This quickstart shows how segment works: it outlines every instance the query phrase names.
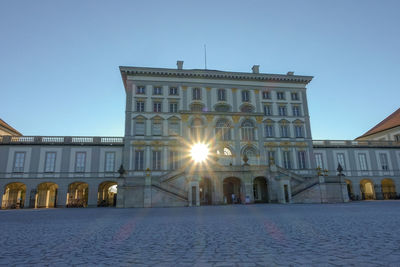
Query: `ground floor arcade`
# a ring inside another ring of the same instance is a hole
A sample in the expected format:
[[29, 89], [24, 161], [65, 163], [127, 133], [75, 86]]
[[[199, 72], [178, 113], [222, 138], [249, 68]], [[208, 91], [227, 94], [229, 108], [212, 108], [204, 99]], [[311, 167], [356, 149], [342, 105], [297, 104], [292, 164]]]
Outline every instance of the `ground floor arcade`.
[[[400, 199], [400, 192], [397, 191], [399, 187], [399, 180], [393, 177], [389, 178], [384, 177], [382, 178], [368, 177], [370, 178], [358, 178], [350, 177], [345, 179], [347, 185], [347, 189], [350, 199], [355, 200], [375, 200]], [[397, 181], [397, 186], [395, 185]]]

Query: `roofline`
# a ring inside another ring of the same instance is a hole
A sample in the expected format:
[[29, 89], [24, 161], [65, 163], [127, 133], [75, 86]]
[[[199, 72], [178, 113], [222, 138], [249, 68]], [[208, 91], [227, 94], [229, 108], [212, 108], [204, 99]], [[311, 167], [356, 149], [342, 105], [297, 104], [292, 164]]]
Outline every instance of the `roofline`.
[[3, 120], [0, 117], [0, 126], [2, 126], [6, 129], [19, 136], [22, 136], [22, 134], [18, 131]]
[[397, 127], [400, 127], [400, 125], [397, 125], [392, 127], [379, 131], [368, 134], [365, 134], [358, 137], [353, 140], [358, 140], [358, 139], [371, 136], [377, 134], [382, 133], [389, 130], [393, 129]]

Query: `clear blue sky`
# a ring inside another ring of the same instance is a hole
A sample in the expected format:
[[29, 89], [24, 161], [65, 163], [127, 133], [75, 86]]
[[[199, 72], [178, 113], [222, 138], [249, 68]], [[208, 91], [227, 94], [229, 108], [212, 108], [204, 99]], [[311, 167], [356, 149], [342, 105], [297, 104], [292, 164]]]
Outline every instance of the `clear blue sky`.
[[315, 77], [308, 87], [308, 99], [313, 139], [352, 139], [364, 133], [399, 107], [400, 43], [400, 1], [321, 1], [120, 1], [87, 1], [79, 0], [57, 1], [35, 1], [1, 0], [0, 5], [0, 117], [25, 135], [99, 135], [122, 136], [124, 131], [125, 96], [118, 65], [176, 68], [176, 60], [185, 60], [184, 68], [204, 68], [203, 43], [207, 43], [208, 69], [249, 72], [252, 65], [259, 64], [262, 73], [285, 73], [290, 70], [300, 75], [311, 75]]

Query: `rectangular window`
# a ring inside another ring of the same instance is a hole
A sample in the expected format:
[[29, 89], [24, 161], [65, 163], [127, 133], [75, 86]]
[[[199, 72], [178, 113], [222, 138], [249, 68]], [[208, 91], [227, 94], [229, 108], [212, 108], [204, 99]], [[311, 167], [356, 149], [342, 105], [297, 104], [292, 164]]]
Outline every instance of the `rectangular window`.
[[290, 152], [288, 151], [283, 151], [283, 158], [284, 168], [289, 169], [291, 169], [291, 167]]
[[285, 138], [289, 137], [289, 127], [286, 125], [282, 125], [280, 126], [281, 130], [281, 137], [285, 137]]
[[268, 151], [267, 156], [268, 154], [268, 158], [267, 159], [269, 164], [271, 161], [275, 162], [275, 151]]
[[201, 89], [199, 88], [193, 88], [192, 91], [192, 99], [195, 100], [201, 100]]
[[304, 137], [303, 132], [303, 127], [301, 126], [295, 126], [295, 134], [296, 138], [300, 138]]
[[323, 158], [321, 153], [317, 153], [315, 154], [316, 166], [322, 169], [324, 169], [323, 160]]
[[379, 156], [382, 170], [387, 170], [389, 169], [388, 162], [387, 154], [384, 153], [380, 153]]
[[105, 172], [114, 172], [115, 170], [115, 152], [106, 152], [105, 155]]
[[56, 152], [46, 152], [45, 157], [45, 165], [44, 172], [54, 172], [55, 170], [55, 164], [56, 156]]
[[249, 102], [250, 100], [250, 95], [249, 91], [245, 90], [243, 91], [242, 92], [242, 102]]
[[263, 91], [262, 94], [262, 98], [265, 99], [270, 99], [271, 97], [270, 92], [268, 91]]
[[179, 95], [178, 90], [178, 88], [176, 87], [170, 87], [169, 90], [169, 95]]
[[153, 95], [162, 95], [162, 87], [154, 87], [153, 90]]
[[76, 152], [75, 159], [75, 171], [78, 172], [84, 172], [85, 170], [86, 156], [86, 152]]
[[271, 105], [264, 105], [263, 107], [264, 111], [264, 115], [267, 116], [271, 116], [272, 114], [272, 109]]
[[136, 89], [136, 94], [145, 94], [146, 93], [145, 88], [145, 86], [137, 86]]
[[360, 166], [360, 169], [364, 171], [368, 170], [366, 155], [367, 154], [362, 153], [364, 154], [358, 154]]
[[292, 107], [293, 115], [294, 116], [301, 116], [300, 111], [300, 107], [298, 106], [294, 106]]
[[299, 169], [306, 169], [306, 152], [304, 151], [298, 151], [298, 159]]
[[135, 135], [145, 135], [145, 122], [143, 121], [136, 121], [135, 124]]
[[278, 110], [279, 116], [286, 116], [287, 112], [286, 111], [286, 106], [282, 106], [282, 105], [278, 107]]
[[154, 121], [153, 124], [153, 129], [152, 134], [154, 135], [158, 135], [158, 136], [162, 135], [162, 122], [158, 121]]
[[345, 157], [343, 153], [338, 153], [337, 155], [337, 159], [338, 163], [342, 166], [343, 170], [346, 169], [345, 161]]
[[293, 92], [292, 94], [291, 92], [291, 99], [294, 100], [299, 100], [299, 97], [297, 92]]
[[23, 172], [24, 170], [25, 152], [15, 152], [14, 159], [14, 163], [13, 172]]
[[135, 170], [144, 170], [144, 151], [140, 150], [136, 151], [135, 152]]
[[153, 158], [152, 156], [152, 161], [153, 165], [152, 163], [153, 170], [161, 170], [161, 151], [153, 151], [152, 154]]
[[400, 135], [398, 134], [399, 135], [394, 135], [394, 139], [396, 142], [400, 142]]
[[273, 125], [266, 125], [265, 128], [265, 137], [272, 137], [274, 136]]
[[173, 102], [175, 103], [170, 103], [169, 106], [169, 112], [172, 113], [177, 113], [178, 111], [178, 103]]
[[280, 100], [284, 100], [285, 99], [285, 95], [284, 92], [277, 92], [277, 99]]
[[172, 170], [176, 170], [178, 167], [178, 161], [177, 152], [175, 151], [170, 151], [169, 154], [169, 169]]
[[179, 122], [175, 121], [171, 121], [169, 124], [169, 135], [179, 135], [180, 133], [180, 126]]
[[143, 101], [137, 101], [136, 104], [136, 111], [139, 112], [145, 112], [145, 102]]
[[226, 90], [224, 89], [218, 89], [218, 93], [217, 98], [218, 96], [218, 101], [226, 101]]
[[162, 103], [160, 102], [154, 102], [153, 105], [153, 112], [162, 112]]

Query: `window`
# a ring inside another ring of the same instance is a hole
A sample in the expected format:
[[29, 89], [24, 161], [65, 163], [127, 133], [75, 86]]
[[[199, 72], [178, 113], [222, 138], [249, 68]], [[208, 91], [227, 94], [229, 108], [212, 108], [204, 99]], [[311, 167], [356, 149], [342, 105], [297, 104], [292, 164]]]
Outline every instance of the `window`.
[[295, 136], [296, 138], [300, 138], [304, 137], [303, 132], [303, 127], [301, 126], [296, 126], [294, 127], [295, 131]]
[[145, 94], [146, 93], [145, 88], [145, 86], [137, 86], [136, 89], [136, 94]]
[[322, 169], [324, 168], [323, 162], [322, 155], [321, 153], [317, 153], [315, 154], [316, 166]]
[[280, 116], [286, 116], [287, 112], [286, 111], [286, 106], [280, 105], [278, 108], [279, 117]]
[[277, 99], [280, 100], [284, 100], [285, 99], [285, 95], [284, 92], [277, 92]]
[[152, 162], [153, 164], [152, 163], [153, 170], [161, 170], [161, 151], [153, 151], [152, 154]]
[[215, 106], [215, 111], [220, 112], [229, 112], [230, 108], [230, 106], [225, 104], [219, 104]]
[[195, 100], [201, 100], [201, 89], [199, 88], [193, 88], [192, 91], [192, 99]]
[[56, 156], [56, 152], [46, 152], [45, 157], [45, 165], [44, 172], [54, 172], [55, 170], [55, 164]]
[[137, 101], [136, 104], [136, 111], [139, 112], [145, 112], [145, 102], [143, 101]]
[[267, 162], [270, 163], [271, 161], [275, 162], [275, 151], [268, 151], [267, 153], [268, 159], [267, 157]]
[[301, 116], [300, 113], [300, 107], [298, 106], [292, 106], [293, 116]]
[[216, 128], [215, 130], [217, 139], [220, 140], [231, 140], [231, 136], [230, 125], [228, 121], [226, 120], [218, 120], [216, 124]]
[[226, 147], [224, 147], [223, 151], [223, 155], [226, 156], [232, 156], [232, 153], [230, 149]]
[[199, 119], [194, 119], [191, 126], [191, 137], [196, 140], [194, 141], [202, 140], [203, 133], [203, 129], [204, 129], [202, 121]]
[[288, 169], [292, 168], [291, 167], [290, 152], [288, 151], [283, 151], [283, 160], [284, 168]]
[[16, 152], [15, 154], [14, 163], [13, 172], [23, 172], [24, 170], [25, 152]]
[[135, 135], [139, 136], [140, 135], [145, 135], [145, 121], [141, 120], [139, 120], [135, 122], [135, 127], [134, 131]]
[[106, 152], [105, 155], [105, 172], [114, 172], [115, 170], [115, 152]]
[[154, 87], [153, 90], [153, 95], [162, 95], [162, 87]]
[[179, 121], [170, 121], [169, 126], [169, 135], [179, 135], [180, 133], [180, 126]]
[[241, 112], [246, 113], [252, 113], [254, 109], [253, 106], [249, 105], [250, 104], [246, 104], [244, 105], [240, 108]]
[[224, 89], [218, 89], [217, 94], [218, 101], [226, 101], [226, 90]]
[[268, 91], [263, 91], [262, 94], [262, 98], [265, 99], [270, 99], [271, 97], [270, 92]]
[[271, 105], [264, 105], [263, 107], [264, 111], [264, 115], [267, 116], [271, 116], [272, 114], [272, 109]]
[[400, 134], [396, 135], [394, 135], [394, 139], [396, 142], [400, 142]]
[[246, 90], [245, 90], [243, 91], [242, 92], [242, 102], [249, 102], [250, 100], [250, 92]]
[[251, 141], [255, 139], [254, 132], [254, 126], [252, 122], [250, 121], [244, 121], [241, 128], [242, 134], [242, 140], [249, 141]]
[[178, 161], [177, 152], [175, 151], [170, 151], [169, 154], [169, 169], [172, 170], [176, 170], [178, 167]]
[[273, 125], [269, 124], [268, 124], [266, 125], [265, 126], [265, 137], [272, 137], [274, 136]]
[[135, 170], [144, 170], [144, 151], [140, 150], [136, 151], [135, 152]]
[[158, 136], [162, 135], [162, 121], [158, 120], [154, 120], [153, 122], [152, 133], [154, 135], [158, 135]]
[[384, 153], [380, 153], [379, 156], [382, 170], [387, 170], [389, 169], [388, 162], [387, 154]]
[[288, 138], [289, 136], [289, 129], [288, 125], [282, 125], [280, 126], [281, 132], [281, 137]]
[[345, 157], [343, 153], [339, 153], [338, 152], [337, 157], [338, 164], [340, 164], [344, 170], [346, 168], [345, 163]]
[[76, 152], [75, 159], [75, 171], [78, 172], [84, 172], [85, 170], [86, 156], [86, 152]]
[[202, 112], [203, 110], [204, 105], [196, 103], [194, 105], [193, 103], [190, 107], [191, 111], [194, 112]]
[[179, 95], [178, 90], [178, 88], [176, 87], [170, 87], [169, 90], [169, 95]]
[[297, 92], [293, 92], [292, 94], [291, 92], [291, 99], [294, 100], [299, 100], [299, 97]]
[[162, 112], [162, 103], [160, 102], [154, 102], [153, 105], [153, 112]]
[[368, 170], [366, 155], [367, 154], [362, 153], [364, 154], [358, 154], [359, 161], [360, 165], [360, 169], [364, 171]]
[[178, 111], [178, 103], [174, 102], [172, 103], [170, 103], [169, 106], [169, 112], [172, 113], [177, 113]]
[[304, 151], [298, 151], [298, 162], [299, 166], [298, 164], [299, 169], [306, 169], [306, 152]]

